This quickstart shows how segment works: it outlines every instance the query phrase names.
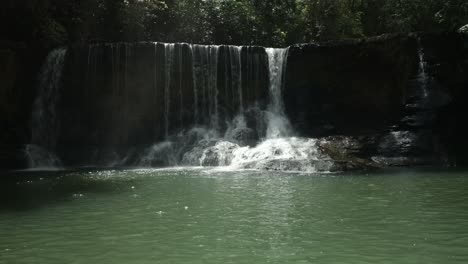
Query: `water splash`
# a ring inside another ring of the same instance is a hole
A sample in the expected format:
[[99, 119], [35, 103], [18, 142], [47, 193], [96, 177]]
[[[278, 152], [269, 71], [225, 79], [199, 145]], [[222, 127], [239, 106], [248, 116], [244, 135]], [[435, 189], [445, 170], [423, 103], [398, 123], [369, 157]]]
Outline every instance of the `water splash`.
[[319, 154], [315, 139], [289, 138], [277, 138], [275, 139], [269, 139], [261, 143], [254, 148], [246, 147], [239, 148], [234, 151], [231, 167], [236, 168], [240, 168], [266, 170], [301, 171], [314, 172], [316, 171], [315, 163], [318, 159]]

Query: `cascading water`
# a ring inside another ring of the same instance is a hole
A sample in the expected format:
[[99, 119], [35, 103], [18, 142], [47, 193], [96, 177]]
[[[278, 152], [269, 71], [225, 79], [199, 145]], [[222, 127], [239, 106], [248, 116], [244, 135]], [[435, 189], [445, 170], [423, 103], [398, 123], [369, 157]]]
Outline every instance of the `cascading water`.
[[[314, 139], [306, 139], [291, 137], [293, 130], [289, 120], [285, 114], [282, 96], [282, 92], [288, 53], [288, 49], [276, 49], [270, 48], [266, 50], [268, 57], [270, 86], [269, 84], [270, 102], [266, 113], [267, 123], [266, 139], [254, 148], [248, 147], [242, 147], [232, 150], [230, 167], [235, 168], [273, 170], [304, 171], [312, 172], [317, 170], [319, 152], [317, 146], [317, 141]], [[327, 163], [325, 170], [332, 165]], [[223, 156], [227, 156], [224, 152]]]
[[26, 146], [26, 152], [28, 159], [30, 168], [54, 168], [62, 166], [60, 160], [54, 152], [58, 135], [59, 123], [57, 116], [57, 104], [60, 96], [61, 78], [67, 49], [58, 49], [51, 52], [48, 56], [40, 74], [38, 95], [35, 101], [33, 108], [31, 127], [31, 144]]
[[[407, 100], [405, 106], [409, 114], [402, 119], [402, 122], [410, 126], [417, 127], [430, 122], [434, 118], [434, 114], [431, 110], [437, 102], [445, 100], [443, 94], [435, 96], [435, 91], [429, 89], [431, 82], [431, 80], [428, 74], [427, 65], [425, 54], [424, 47], [420, 38], [417, 38], [418, 72], [414, 79], [410, 83]], [[402, 131], [406, 133], [408, 131]]]
[[[180, 49], [175, 49], [173, 44], [165, 44], [165, 63], [164, 67], [165, 75], [165, 109], [166, 141], [148, 148], [140, 159], [139, 165], [147, 166], [162, 160], [162, 164], [167, 162], [171, 165], [177, 165], [181, 162], [187, 164], [198, 165], [202, 150], [220, 140], [222, 121], [230, 123], [225, 105], [230, 105], [229, 110], [236, 105], [236, 99], [239, 103], [239, 108], [242, 109], [243, 98], [242, 93], [241, 78], [242, 74], [241, 47], [231, 46], [224, 46], [224, 55], [228, 57], [221, 62], [219, 56], [221, 47], [212, 45], [189, 45], [192, 69], [194, 115], [193, 122], [194, 128], [187, 131], [183, 130], [177, 135], [168, 130], [170, 120], [173, 118], [170, 106], [170, 89], [174, 89], [171, 79], [176, 76], [171, 69], [177, 67], [179, 76], [184, 74], [182, 70], [182, 56]], [[229, 90], [229, 95], [234, 95], [234, 99], [224, 92], [223, 118], [221, 118], [219, 96], [219, 88], [224, 91]], [[225, 71], [223, 88], [218, 87], [220, 83], [218, 69], [220, 62]], [[177, 63], [174, 59], [174, 50], [179, 50]], [[179, 78], [179, 89], [183, 84]], [[199, 151], [190, 151], [194, 148]], [[243, 111], [239, 110], [239, 115]]]
[[[193, 78], [195, 113], [195, 124], [207, 124], [211, 127], [217, 128], [219, 124], [218, 97], [218, 90], [217, 86], [218, 74], [218, 68], [219, 46], [191, 45], [192, 53]], [[210, 119], [208, 120], [202, 120], [204, 116]]]
[[284, 108], [282, 96], [283, 82], [286, 66], [288, 53], [288, 49], [278, 49], [268, 48], [266, 51], [268, 55], [270, 76], [270, 84], [269, 88], [270, 94], [270, 102], [267, 115], [268, 120], [267, 139], [286, 137], [291, 136], [292, 132], [291, 124], [284, 112]]
[[[249, 86], [251, 79], [258, 79], [258, 66], [244, 61], [242, 56], [243, 48], [234, 46], [223, 46], [224, 55], [221, 66], [224, 71], [224, 82], [218, 82], [218, 69], [220, 46], [211, 46], [191, 45], [195, 116], [195, 128], [168, 137], [166, 141], [155, 145], [148, 149], [140, 159], [139, 166], [150, 166], [157, 164], [209, 166], [222, 167], [230, 169], [258, 169], [265, 170], [316, 171], [319, 166], [322, 171], [328, 169], [331, 165], [319, 152], [316, 139], [292, 138], [293, 130], [289, 120], [285, 114], [282, 97], [282, 92], [288, 53], [288, 49], [267, 49], [265, 53], [268, 62], [269, 90], [270, 101], [266, 109], [262, 111], [257, 111], [256, 123], [266, 123], [263, 141], [253, 148], [244, 143], [246, 138], [255, 138], [252, 134], [254, 130], [248, 127], [245, 114], [249, 106], [245, 104], [244, 85]], [[223, 92], [221, 108], [236, 108], [237, 115], [229, 119], [228, 115], [223, 116], [228, 125], [223, 137], [218, 123], [220, 116], [218, 107], [219, 101], [218, 88]], [[166, 75], [166, 91], [170, 86], [170, 70], [172, 66], [173, 48], [166, 43], [165, 71]], [[166, 124], [169, 119], [166, 113]], [[250, 62], [259, 62], [255, 59]], [[166, 107], [171, 103], [166, 102]], [[245, 72], [245, 80], [242, 79]]]
[[231, 77], [233, 93], [234, 97], [238, 97], [239, 103], [238, 101], [239, 107], [239, 113], [242, 113], [244, 110], [243, 100], [242, 83], [242, 47], [240, 46], [229, 46], [229, 52], [231, 64]]
[[[224, 87], [232, 87], [232, 96], [239, 95], [239, 114], [234, 118], [222, 139], [211, 139], [196, 147], [184, 155], [184, 159], [197, 165], [206, 166], [220, 166], [231, 169], [250, 169], [273, 170], [306, 171], [310, 172], [316, 171], [318, 166], [321, 166], [321, 170], [326, 170], [332, 165], [326, 161], [318, 164], [320, 154], [317, 147], [317, 141], [313, 139], [306, 139], [290, 137], [293, 133], [291, 125], [284, 112], [282, 97], [282, 87], [288, 53], [287, 49], [267, 49], [266, 53], [268, 58], [269, 78], [270, 83], [269, 87], [270, 101], [265, 115], [267, 124], [266, 138], [255, 147], [240, 146], [235, 139], [237, 134], [248, 133], [249, 129], [246, 123], [243, 111], [242, 92], [242, 70], [238, 71], [242, 64], [241, 48], [230, 47], [228, 55], [230, 62], [229, 66], [231, 71], [225, 74], [231, 77], [231, 83]], [[264, 116], [257, 116], [259, 120]], [[235, 94], [236, 86], [238, 93]]]
[[[271, 169], [313, 171], [316, 166], [317, 154], [316, 140], [295, 138], [291, 124], [285, 113], [282, 96], [283, 85], [288, 54], [288, 49], [265, 49], [261, 47], [197, 45], [161, 43], [118, 43], [114, 44], [97, 44], [90, 47], [87, 58], [80, 62], [88, 65], [82, 96], [87, 99], [100, 98], [86, 110], [90, 113], [98, 113], [99, 123], [88, 122], [89, 118], [82, 118], [80, 109], [66, 109], [82, 124], [76, 127], [90, 132], [91, 140], [84, 140], [84, 153], [90, 148], [95, 150], [92, 155], [97, 162], [96, 166], [176, 166], [180, 165], [199, 166], [223, 166], [234, 169]], [[66, 93], [68, 99], [80, 93]], [[72, 130], [63, 134], [75, 136]], [[72, 139], [81, 142], [82, 138], [78, 136]], [[110, 120], [101, 120], [110, 115]], [[67, 127], [74, 125], [71, 121]]]

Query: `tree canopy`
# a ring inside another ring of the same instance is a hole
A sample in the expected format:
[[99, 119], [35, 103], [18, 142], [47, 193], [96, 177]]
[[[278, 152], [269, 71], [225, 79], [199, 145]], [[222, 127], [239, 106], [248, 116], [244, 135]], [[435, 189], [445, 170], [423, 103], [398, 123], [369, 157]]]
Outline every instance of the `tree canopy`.
[[294, 43], [361, 37], [397, 32], [454, 30], [468, 23], [468, 1], [463, 0], [300, 0], [117, 0], [6, 0], [1, 15], [1, 39], [36, 42], [47, 47], [57, 46], [72, 42], [119, 41], [143, 41], [184, 42], [214, 44], [260, 45], [267, 46], [285, 46]]

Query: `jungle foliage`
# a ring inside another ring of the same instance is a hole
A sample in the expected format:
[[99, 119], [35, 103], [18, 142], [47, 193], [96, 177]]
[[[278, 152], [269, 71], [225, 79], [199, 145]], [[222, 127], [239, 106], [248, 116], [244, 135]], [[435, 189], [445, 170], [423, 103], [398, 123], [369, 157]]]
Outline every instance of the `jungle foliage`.
[[71, 42], [127, 41], [151, 41], [274, 46], [284, 46], [294, 43], [298, 43], [380, 35], [384, 33], [422, 31], [452, 31], [468, 23], [468, 1], [464, 0], [84, 0], [83, 0], [6, 0], [1, 11], [1, 39], [8, 40], [34, 42], [49, 48]]

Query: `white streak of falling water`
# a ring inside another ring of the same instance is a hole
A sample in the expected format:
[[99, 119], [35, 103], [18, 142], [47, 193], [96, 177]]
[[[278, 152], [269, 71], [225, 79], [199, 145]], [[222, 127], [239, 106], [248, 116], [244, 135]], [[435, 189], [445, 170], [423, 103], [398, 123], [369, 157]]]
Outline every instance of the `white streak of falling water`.
[[61, 78], [67, 49], [58, 49], [51, 52], [48, 56], [41, 70], [38, 94], [33, 107], [32, 122], [31, 126], [32, 128], [31, 135], [32, 137], [31, 144], [26, 147], [26, 152], [29, 159], [29, 166], [32, 168], [52, 168], [60, 166], [60, 161], [54, 152], [57, 142], [59, 126], [56, 108], [60, 95]]
[[242, 85], [242, 65], [241, 56], [242, 46], [228, 46], [230, 62], [230, 66], [231, 72], [230, 71], [231, 83], [232, 95], [238, 97], [239, 105], [239, 113], [242, 113], [244, 108], [243, 104]]
[[[218, 102], [218, 90], [217, 86], [218, 64], [218, 60], [219, 46], [192, 45], [192, 53], [193, 73], [195, 100], [195, 108], [196, 121], [201, 120], [200, 114], [209, 116], [210, 122], [210, 126], [215, 129], [217, 128], [219, 123]], [[202, 109], [198, 109], [199, 105], [200, 100]], [[199, 96], [200, 92], [202, 96]]]
[[241, 114], [244, 110], [243, 97], [243, 90], [242, 67], [242, 47], [240, 46], [238, 46], [236, 51], [238, 64], [238, 72], [239, 70], [238, 77], [238, 88], [239, 104], [240, 112]]
[[[158, 55], [157, 49], [158, 45], [158, 42], [154, 42], [154, 59], [153, 63], [154, 63], [153, 82], [153, 87], [155, 96], [154, 99], [155, 105], [157, 105], [158, 99], [158, 98], [160, 95], [158, 92], [158, 59], [157, 55]], [[157, 132], [156, 131], [158, 131], [159, 122], [155, 122], [155, 133], [155, 137], [157, 137], [159, 133]], [[155, 120], [158, 120], [158, 118], [155, 118]]]
[[217, 128], [219, 121], [218, 99], [218, 89], [217, 85], [218, 75], [218, 62], [219, 50], [219, 46], [210, 46], [210, 64], [209, 62], [211, 75], [210, 84], [211, 90], [213, 91], [214, 103], [214, 108], [215, 118], [214, 127]]
[[169, 135], [169, 128], [170, 100], [170, 91], [172, 67], [174, 58], [174, 52], [175, 44], [164, 44], [165, 48], [165, 87], [164, 91], [165, 97], [164, 99], [165, 105], [164, 117], [165, 121], [165, 133], [166, 139]]
[[198, 106], [199, 99], [198, 90], [197, 83], [198, 85], [197, 78], [197, 71], [196, 58], [198, 54], [197, 53], [197, 46], [195, 45], [189, 45], [190, 48], [192, 60], [192, 66], [193, 82], [194, 102], [194, 121], [195, 125], [199, 124], [200, 120], [199, 113], [199, 104]]
[[291, 136], [292, 132], [292, 128], [289, 120], [285, 115], [282, 95], [283, 83], [283, 78], [285, 75], [285, 70], [287, 61], [288, 51], [287, 49], [280, 49], [268, 48], [266, 51], [268, 56], [269, 66], [269, 74], [270, 82], [269, 86], [270, 98], [270, 102], [267, 115], [268, 120], [267, 131], [267, 139], [286, 137]]
[[183, 64], [183, 45], [179, 45], [178, 56], [178, 68], [179, 76], [178, 74], [179, 82], [179, 96], [180, 102], [179, 106], [180, 106], [179, 112], [179, 116], [180, 128], [184, 128], [183, 119], [183, 114], [184, 110], [183, 109], [184, 105], [183, 94], [183, 83], [184, 77]]

